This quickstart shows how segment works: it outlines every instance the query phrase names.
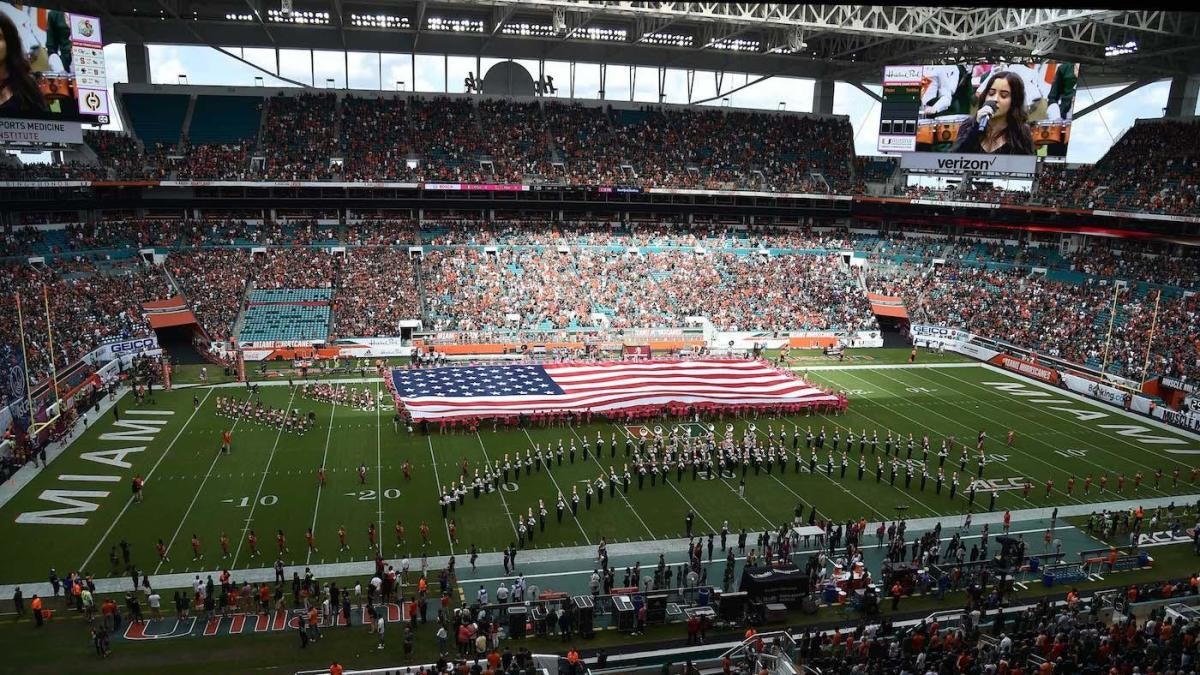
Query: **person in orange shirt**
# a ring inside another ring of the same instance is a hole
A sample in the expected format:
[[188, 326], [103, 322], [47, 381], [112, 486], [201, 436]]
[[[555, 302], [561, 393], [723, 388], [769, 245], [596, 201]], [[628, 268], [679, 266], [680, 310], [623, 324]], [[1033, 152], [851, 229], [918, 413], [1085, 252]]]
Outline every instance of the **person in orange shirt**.
[[219, 538], [220, 546], [222, 550], [222, 558], [225, 559], [230, 557], [229, 546], [230, 541], [228, 537], [223, 531]]
[[231, 447], [231, 442], [232, 434], [231, 430], [226, 429], [222, 433], [222, 452], [226, 454], [230, 453]]
[[193, 560], [198, 560], [204, 558], [200, 550], [201, 548], [201, 541], [199, 537], [194, 533], [191, 540], [191, 544], [194, 553]]
[[312, 552], [319, 552], [315, 545], [314, 534], [311, 526], [306, 532], [305, 536], [307, 541], [308, 549]]
[[42, 627], [44, 621], [43, 612], [43, 603], [39, 595], [35, 594], [32, 598], [30, 606], [35, 620], [35, 626], [39, 628]]
[[280, 555], [289, 552], [286, 543], [286, 537], [282, 529], [278, 529], [276, 537], [277, 541], [277, 545]]
[[308, 622], [308, 628], [311, 634], [310, 636], [313, 641], [318, 640], [321, 636], [321, 632], [319, 626], [320, 615], [315, 604], [309, 608], [307, 616]]
[[329, 675], [343, 675], [344, 671], [343, 666], [339, 663], [335, 661], [329, 667]]
[[339, 525], [338, 531], [338, 535], [340, 543], [340, 547], [339, 551], [344, 551], [349, 549], [349, 548], [346, 542], [346, 531], [344, 525]]
[[397, 520], [394, 529], [396, 541], [396, 547], [400, 547], [405, 539], [405, 526], [401, 520]]
[[260, 553], [258, 549], [257, 538], [256, 533], [252, 530], [247, 533], [247, 540], [250, 550], [250, 557], [259, 557]]
[[318, 483], [321, 488], [326, 487], [326, 471], [324, 466], [320, 466], [318, 470]]

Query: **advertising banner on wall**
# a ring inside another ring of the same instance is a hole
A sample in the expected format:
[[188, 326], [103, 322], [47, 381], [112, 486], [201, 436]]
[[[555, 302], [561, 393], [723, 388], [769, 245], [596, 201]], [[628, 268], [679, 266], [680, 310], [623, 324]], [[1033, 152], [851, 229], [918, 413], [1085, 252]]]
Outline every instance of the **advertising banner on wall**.
[[1059, 384], [1060, 378], [1058, 371], [1050, 367], [1002, 354], [999, 354], [990, 360], [992, 364], [1017, 373], [1051, 384]]

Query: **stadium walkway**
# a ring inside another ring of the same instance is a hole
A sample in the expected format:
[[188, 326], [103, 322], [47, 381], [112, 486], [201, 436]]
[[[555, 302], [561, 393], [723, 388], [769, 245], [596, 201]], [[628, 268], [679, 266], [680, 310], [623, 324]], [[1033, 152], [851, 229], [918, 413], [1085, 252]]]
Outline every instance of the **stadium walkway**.
[[[518, 568], [532, 578], [579, 576], [584, 586], [578, 590], [584, 593], [588, 576], [596, 558], [596, 546], [521, 550], [517, 556]], [[1147, 510], [1174, 502], [1178, 506], [1200, 500], [1200, 493], [1148, 499], [1065, 505], [1058, 507], [1058, 530], [1063, 531], [1063, 549], [1070, 557], [1087, 548], [1099, 548], [1103, 545], [1063, 521], [1066, 517], [1083, 516], [1104, 510], [1128, 510], [1140, 505]], [[643, 569], [652, 570], [661, 552], [671, 565], [683, 562], [688, 538], [609, 544], [610, 562], [620, 575], [623, 567], [641, 561]], [[502, 574], [502, 552], [480, 553], [477, 563], [486, 576], [479, 578], [465, 574], [469, 571], [468, 555], [460, 551], [455, 559], [461, 585], [468, 594], [467, 584], [496, 581], [516, 577]], [[317, 580], [361, 576], [364, 584], [374, 572], [373, 561], [308, 565]], [[1036, 534], [1048, 529], [1053, 507], [1012, 511], [1012, 533]], [[160, 575], [151, 578], [151, 583], [158, 589], [189, 588], [196, 578], [218, 577], [222, 568], [217, 567], [207, 571]], [[931, 529], [941, 521], [945, 543], [962, 524], [963, 515], [907, 520], [909, 537]], [[45, 596], [51, 593], [50, 583], [42, 581], [19, 584], [0, 585], [0, 597], [10, 597], [18, 585], [27, 599], [36, 593]], [[275, 575], [272, 566], [234, 571], [234, 578], [239, 581], [274, 583]], [[966, 540], [977, 539], [979, 527], [985, 523], [995, 526], [1003, 522], [1003, 512], [976, 513], [972, 517], [972, 531]], [[101, 593], [131, 591], [130, 577], [96, 579], [97, 591]], [[439, 570], [447, 565], [449, 556], [428, 558], [429, 570]], [[870, 542], [878, 522], [870, 522], [867, 527], [868, 543], [863, 550], [874, 550]], [[301, 571], [301, 566], [289, 566], [284, 576], [290, 579], [292, 571]], [[1038, 536], [1032, 536], [1030, 552], [1036, 553]], [[399, 557], [388, 557], [387, 563], [399, 568]], [[550, 572], [535, 572], [532, 566], [549, 566]], [[990, 527], [992, 537], [1002, 534], [1001, 527]], [[419, 559], [412, 559], [410, 569], [419, 571]], [[1064, 536], [1069, 529], [1079, 534], [1067, 540]], [[806, 555], [816, 550], [798, 551], [794, 555]], [[736, 533], [729, 537], [730, 544], [736, 544]], [[712, 564], [719, 565], [723, 561], [717, 556]], [[712, 578], [709, 583], [719, 583], [719, 578]], [[746, 547], [753, 548], [753, 538]]]

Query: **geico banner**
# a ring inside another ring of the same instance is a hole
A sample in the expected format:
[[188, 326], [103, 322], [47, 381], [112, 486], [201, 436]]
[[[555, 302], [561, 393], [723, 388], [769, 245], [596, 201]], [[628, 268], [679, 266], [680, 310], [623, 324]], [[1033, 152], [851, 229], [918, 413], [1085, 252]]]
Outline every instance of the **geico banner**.
[[1032, 155], [1006, 155], [960, 154], [925, 152], [909, 152], [901, 154], [901, 168], [908, 170], [919, 170], [961, 173], [967, 171], [987, 174], [1000, 173], [1013, 173], [1034, 174], [1036, 166], [1036, 157]]
[[964, 331], [957, 329], [939, 326], [920, 324], [915, 324], [911, 326], [910, 331], [914, 338], [933, 338], [941, 340], [953, 340], [965, 342], [970, 339], [970, 334]]
[[119, 357], [134, 356], [147, 351], [159, 349], [156, 336], [149, 336], [140, 338], [102, 345], [94, 353], [95, 362], [106, 362]]
[[0, 144], [47, 143], [82, 144], [82, 124], [78, 122], [54, 121], [30, 119], [0, 118]]

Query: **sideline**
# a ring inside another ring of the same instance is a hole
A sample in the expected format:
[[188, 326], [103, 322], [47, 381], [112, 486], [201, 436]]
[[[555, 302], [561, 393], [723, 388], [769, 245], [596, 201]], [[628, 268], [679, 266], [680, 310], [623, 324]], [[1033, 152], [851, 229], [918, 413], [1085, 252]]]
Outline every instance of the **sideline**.
[[[1140, 500], [1127, 500], [1058, 506], [1059, 527], [1072, 527], [1063, 520], [1068, 517], [1088, 515], [1094, 511], [1128, 509], [1140, 505], [1147, 509], [1172, 503], [1183, 504], [1200, 500], [1200, 494], [1186, 494]], [[623, 556], [642, 556], [683, 551], [691, 541], [685, 538], [608, 544], [609, 558]], [[565, 559], [595, 560], [596, 546], [580, 546], [525, 550], [518, 551], [522, 565], [560, 562]], [[375, 569], [373, 560], [333, 563], [309, 566], [318, 579], [373, 575]], [[195, 578], [217, 577], [223, 569], [219, 568], [163, 575], [152, 578], [155, 589], [189, 588]], [[952, 531], [962, 523], [961, 515], [906, 520], [909, 532], [931, 530], [940, 522], [945, 531]], [[52, 592], [49, 582], [43, 580], [28, 583], [0, 585], [0, 597], [10, 597], [18, 585], [27, 598], [36, 593], [48, 598]], [[254, 583], [275, 581], [274, 567], [259, 568], [230, 570], [236, 579]], [[1054, 506], [1011, 511], [1013, 525], [1029, 521], [1049, 520]], [[130, 579], [126, 576], [95, 579], [98, 594], [129, 591]], [[972, 514], [973, 526], [1003, 523], [1004, 511]], [[480, 553], [477, 565], [501, 567], [503, 552]], [[450, 556], [429, 557], [429, 569], [438, 569], [447, 566]], [[872, 534], [880, 521], [870, 521], [866, 531]]]

